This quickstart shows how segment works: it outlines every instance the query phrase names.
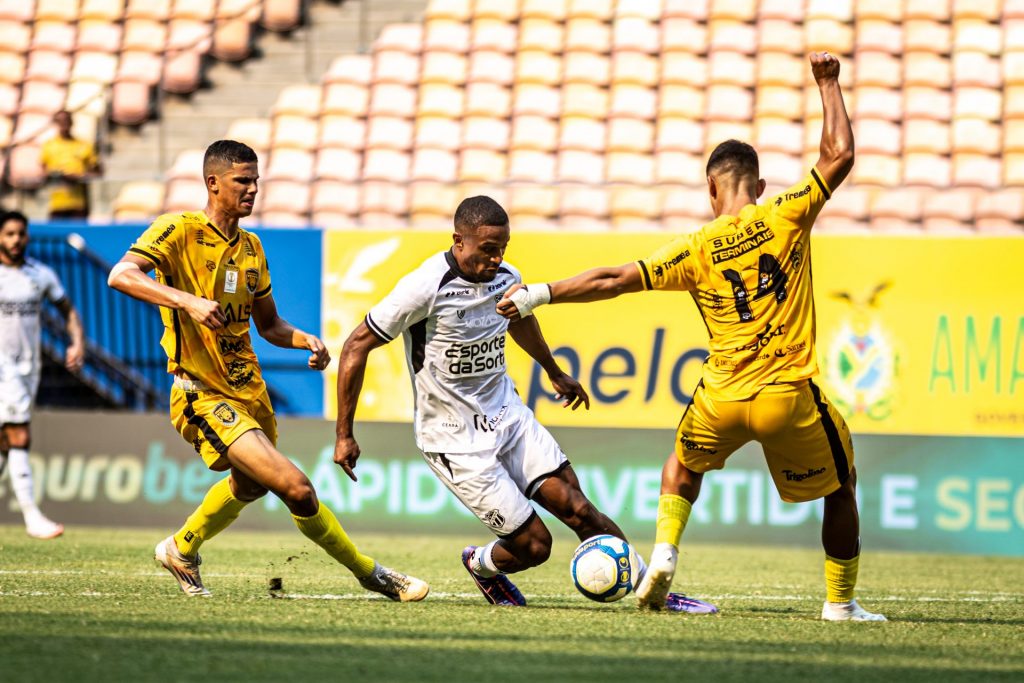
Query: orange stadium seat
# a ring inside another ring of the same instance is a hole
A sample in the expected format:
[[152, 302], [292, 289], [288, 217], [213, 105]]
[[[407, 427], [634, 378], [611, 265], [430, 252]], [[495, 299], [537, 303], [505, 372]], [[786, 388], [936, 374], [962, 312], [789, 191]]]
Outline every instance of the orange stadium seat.
[[[645, 119], [653, 119], [658, 115], [659, 97], [658, 90], [634, 84], [616, 84], [611, 88], [610, 97], [609, 115], [628, 116]], [[661, 88], [662, 101], [665, 97], [666, 88]], [[673, 90], [678, 90], [682, 86], [672, 86]], [[681, 105], [677, 100], [674, 104]], [[670, 113], [679, 113], [675, 110]]]
[[112, 90], [111, 105], [111, 119], [116, 123], [124, 125], [138, 125], [147, 119], [149, 115], [151, 92], [151, 84], [143, 81], [122, 80], [115, 83]]
[[409, 194], [407, 186], [380, 182], [370, 182], [363, 185], [361, 199], [361, 220], [364, 225], [387, 228], [404, 227], [399, 216], [407, 212], [409, 204]]
[[[424, 84], [419, 89], [418, 115], [425, 115], [445, 116], [453, 118], [457, 118], [463, 116], [465, 104], [464, 100], [465, 90], [459, 87], [446, 84]], [[413, 90], [410, 97], [415, 98], [416, 94]]]
[[702, 54], [707, 52], [708, 44], [708, 33], [706, 25], [688, 18], [678, 17], [665, 17], [661, 22], [661, 48], [663, 54], [675, 51], [687, 52]]
[[1002, 148], [1002, 128], [1000, 124], [980, 119], [958, 118], [953, 121], [952, 128], [953, 151], [990, 155], [998, 154]]
[[[796, 122], [783, 118], [760, 117], [754, 120], [754, 138], [753, 143], [756, 149], [765, 151], [778, 152], [793, 155], [800, 155], [804, 150], [803, 138], [804, 130], [804, 122]], [[861, 140], [858, 135], [857, 140]]]
[[841, 191], [834, 193], [823, 209], [815, 223], [815, 230], [854, 232], [864, 231], [868, 228], [869, 212], [869, 206], [871, 199], [871, 193], [868, 189], [855, 186], [844, 187]]
[[419, 76], [419, 82], [424, 83], [436, 82], [457, 85], [466, 83], [468, 70], [468, 59], [459, 53], [431, 51], [423, 54]]
[[194, 51], [204, 54], [208, 52], [211, 44], [212, 28], [211, 23], [187, 19], [176, 19], [168, 23], [169, 31], [167, 45], [168, 51], [172, 54], [178, 51]]
[[854, 64], [855, 82], [857, 87], [867, 86], [889, 88], [898, 88], [902, 85], [901, 60], [897, 57], [884, 52], [864, 50], [857, 53]]
[[962, 51], [955, 54], [952, 59], [953, 73], [953, 80], [956, 86], [973, 86], [996, 89], [1002, 87], [1002, 75], [999, 58], [989, 56], [983, 53]]
[[556, 118], [561, 111], [561, 92], [559, 88], [544, 85], [532, 84], [520, 84], [514, 89], [512, 108], [515, 115], [535, 115]]
[[515, 82], [520, 83], [528, 83], [546, 85], [559, 85], [562, 79], [562, 62], [561, 57], [542, 51], [532, 50], [530, 51], [522, 51], [517, 54], [516, 61]]
[[33, 40], [31, 25], [19, 21], [5, 20], [0, 20], [0, 45], [2, 45], [4, 50], [13, 53], [22, 53], [27, 52]]
[[201, 180], [187, 179], [169, 181], [164, 200], [163, 212], [170, 213], [175, 213], [183, 211], [193, 211], [199, 206], [204, 206], [207, 196], [205, 184]]
[[660, 61], [660, 83], [665, 84], [671, 84], [686, 85], [696, 87], [703, 87], [707, 85], [708, 79], [708, 67], [707, 60], [702, 56], [681, 52], [671, 52], [662, 55]]
[[975, 225], [978, 232], [985, 234], [1014, 234], [1019, 235], [1024, 233], [1024, 193], [1017, 189], [1005, 189], [994, 192], [983, 193], [979, 196], [975, 212]]
[[804, 40], [805, 50], [809, 52], [818, 51], [827, 51], [841, 55], [849, 55], [853, 48], [853, 30], [851, 26], [844, 22], [826, 18], [809, 19], [804, 22]]
[[879, 119], [859, 118], [854, 123], [854, 130], [857, 152], [875, 153], [896, 156], [900, 154], [902, 148], [901, 125], [890, 121]]
[[161, 82], [163, 89], [169, 92], [179, 94], [186, 94], [194, 91], [199, 87], [201, 75], [201, 65], [202, 53], [196, 50], [186, 50], [169, 57], [164, 63], [163, 78]]
[[340, 83], [347, 83], [365, 85], [369, 85], [372, 80], [374, 62], [371, 55], [343, 55], [332, 61], [322, 79], [325, 84]]
[[903, 47], [906, 52], [921, 51], [942, 54], [949, 54], [952, 50], [952, 37], [951, 27], [947, 24], [929, 20], [910, 20], [903, 23]]
[[362, 177], [365, 179], [387, 181], [395, 183], [404, 183], [410, 178], [410, 156], [408, 152], [386, 148], [373, 148], [369, 147], [365, 150]]
[[557, 228], [558, 224], [551, 218], [557, 214], [559, 197], [557, 189], [549, 186], [521, 183], [516, 183], [510, 187], [506, 202], [512, 222], [519, 228], [533, 230], [548, 230]]
[[870, 224], [872, 229], [883, 232], [915, 232], [920, 231], [925, 191], [919, 188], [898, 188], [876, 194], [871, 209], [871, 219]]
[[965, 188], [953, 188], [948, 190], [932, 194], [923, 205], [922, 213], [923, 217], [922, 225], [926, 232], [942, 234], [968, 234], [973, 233], [973, 224], [974, 208], [980, 193], [976, 190]]
[[269, 30], [280, 32], [289, 31], [296, 28], [300, 23], [303, 4], [301, 0], [263, 0], [263, 11], [260, 24]]
[[535, 18], [546, 19], [552, 21], [564, 21], [568, 12], [568, 0], [521, 0], [520, 7], [520, 16], [522, 19]]
[[142, 221], [149, 220], [160, 214], [164, 201], [165, 183], [157, 181], [133, 181], [123, 185], [113, 203], [114, 221]]
[[52, 113], [46, 112], [20, 112], [17, 118], [12, 140], [15, 145], [40, 144], [55, 134], [55, 127], [52, 120]]
[[459, 171], [459, 179], [464, 181], [501, 182], [507, 175], [507, 158], [503, 153], [487, 149], [463, 149], [460, 156]]
[[904, 0], [904, 16], [908, 19], [928, 19], [938, 21], [948, 21], [951, 17], [951, 0]]
[[6, 147], [11, 143], [13, 136], [14, 122], [12, 118], [8, 116], [0, 116], [0, 146]]
[[191, 19], [207, 22], [213, 19], [216, 13], [216, 0], [175, 0], [171, 12], [172, 17], [176, 18]]
[[905, 116], [916, 118], [930, 118], [941, 121], [949, 121], [952, 117], [952, 95], [947, 91], [941, 89], [925, 87], [907, 87], [904, 91], [903, 111]]
[[693, 185], [704, 181], [706, 177], [705, 172], [705, 161], [703, 151], [696, 153], [681, 151], [666, 150], [655, 153], [655, 181], [659, 184]]
[[1004, 115], [1007, 119], [1020, 118], [1024, 118], [1024, 86], [1016, 85], [1005, 87], [1003, 91], [1004, 99]]
[[366, 148], [382, 148], [398, 150], [411, 150], [414, 134], [413, 120], [400, 117], [384, 116], [372, 116], [367, 121], [367, 127]]
[[562, 111], [562, 116], [581, 116], [601, 119], [607, 117], [609, 105], [609, 90], [594, 85], [577, 83], [563, 84]]
[[223, 61], [234, 62], [243, 60], [251, 54], [252, 23], [244, 19], [218, 19], [214, 27], [211, 51], [214, 57]]
[[0, 0], [0, 19], [5, 20], [10, 20], [18, 22], [27, 22], [32, 21], [35, 15], [35, 3], [31, 0]]
[[562, 23], [539, 18], [529, 18], [520, 20], [518, 34], [518, 51], [524, 51], [535, 50], [551, 52], [561, 52], [564, 40], [564, 27]]
[[657, 103], [657, 113], [658, 117], [671, 116], [696, 119], [703, 119], [705, 108], [705, 89], [683, 86], [667, 85], [660, 88], [660, 96]]
[[375, 52], [374, 80], [378, 83], [396, 83], [406, 85], [414, 85], [419, 81], [420, 71], [420, 59], [418, 54], [411, 54], [403, 51], [388, 50]]
[[577, 17], [584, 17], [594, 19], [601, 21], [607, 21], [611, 20], [614, 14], [614, 0], [569, 0], [568, 11], [568, 15], [570, 19]]
[[19, 110], [23, 112], [33, 112], [51, 115], [64, 108], [67, 91], [66, 86], [44, 81], [28, 80], [23, 85]]
[[606, 86], [610, 81], [610, 57], [583, 51], [565, 52], [563, 63], [563, 81], [568, 84], [575, 83], [580, 83], [597, 86]]
[[903, 135], [903, 149], [904, 153], [913, 152], [920, 152], [943, 155], [951, 153], [952, 148], [952, 139], [950, 123], [921, 118], [908, 118], [904, 120]]
[[163, 52], [167, 42], [167, 27], [165, 23], [150, 19], [134, 18], [125, 21], [122, 42], [122, 50], [135, 50], [149, 52]]
[[757, 22], [758, 46], [758, 53], [774, 51], [792, 54], [804, 59], [804, 35], [802, 27], [799, 23], [778, 19], [762, 19]]
[[753, 54], [757, 45], [756, 27], [754, 25], [732, 20], [713, 20], [709, 25], [709, 49], [711, 53], [720, 50], [739, 52], [745, 54]]
[[657, 230], [661, 227], [656, 223], [662, 214], [663, 194], [658, 188], [644, 187], [628, 185], [619, 185], [611, 187], [610, 206], [613, 230], [629, 230], [646, 231]]
[[349, 149], [362, 149], [365, 143], [366, 131], [366, 123], [365, 119], [354, 117], [338, 115], [324, 115], [320, 120], [320, 131], [319, 146]]
[[113, 22], [98, 20], [87, 20], [80, 22], [77, 37], [76, 49], [102, 52], [117, 53], [121, 50], [122, 30], [122, 25]]
[[272, 120], [263, 118], [246, 118], [232, 120], [224, 137], [241, 142], [249, 146], [260, 155], [269, 149], [272, 130]]
[[284, 148], [278, 148], [272, 150], [264, 175], [266, 181], [281, 180], [290, 180], [298, 182], [310, 182], [314, 176], [315, 155], [311, 152], [303, 150]]
[[26, 63], [26, 59], [23, 54], [12, 52], [0, 51], [0, 83], [13, 84], [20, 83], [24, 77]]
[[318, 179], [341, 181], [357, 181], [361, 175], [363, 163], [363, 156], [359, 150], [339, 148], [321, 148], [317, 155], [314, 176]]
[[633, 118], [612, 118], [608, 121], [606, 149], [610, 151], [649, 153], [654, 148], [654, 137], [655, 127], [652, 122]]
[[953, 46], [955, 51], [974, 51], [981, 52], [991, 55], [997, 55], [1002, 49], [1002, 32], [998, 25], [981, 20], [965, 19], [967, 20], [956, 20], [953, 25]]
[[[866, 86], [857, 89], [852, 109], [855, 118], [868, 117], [890, 120], [900, 120], [903, 115], [903, 98], [900, 90]], [[819, 94], [807, 92], [808, 105], [813, 104], [815, 113], [820, 111], [820, 99]]]
[[517, 25], [489, 19], [479, 19], [473, 22], [471, 38], [471, 49], [493, 51], [506, 54], [515, 52], [518, 42], [518, 29]]
[[605, 180], [610, 183], [633, 183], [641, 185], [650, 185], [654, 183], [655, 173], [655, 160], [650, 154], [630, 152], [609, 152], [606, 157], [606, 169]]
[[1008, 152], [1020, 152], [1024, 151], [1024, 119], [1011, 119], [1003, 121], [1003, 151]]
[[708, 74], [710, 83], [717, 85], [731, 85], [746, 88], [752, 88], [755, 84], [755, 62], [754, 57], [733, 52], [719, 51], [711, 54], [708, 60]]
[[69, 55], [60, 52], [37, 50], [29, 53], [25, 74], [25, 80], [34, 79], [45, 80], [57, 83], [66, 83], [70, 77], [71, 59]]
[[[904, 48], [903, 33], [903, 25], [897, 21], [870, 19], [858, 19], [855, 29], [855, 48], [858, 53], [863, 50], [882, 52], [895, 55], [901, 54]], [[858, 7], [862, 3], [856, 3]]]
[[950, 157], [945, 155], [924, 153], [912, 153], [903, 156], [903, 182], [907, 185], [916, 185], [946, 188], [951, 184], [952, 176], [952, 165]]
[[[415, 124], [415, 138], [414, 143], [416, 147], [427, 147], [436, 149], [457, 150], [460, 146], [460, 138], [463, 133], [464, 124], [458, 120], [446, 117], [428, 116], [423, 116], [416, 119]], [[471, 119], [466, 119], [466, 126], [468, 126]], [[507, 126], [507, 123], [500, 121]]]
[[564, 150], [559, 152], [558, 157], [557, 173], [560, 180], [597, 184], [604, 181], [604, 168], [605, 160], [603, 155], [593, 152], [574, 150]]
[[431, 19], [426, 22], [423, 45], [423, 50], [446, 50], [464, 53], [469, 50], [469, 26], [459, 21], [444, 19]]
[[[49, 20], [72, 22], [78, 20], [79, 6], [79, 0], [36, 0], [34, 17], [36, 21]], [[162, 0], [154, 0], [154, 4], [158, 4]], [[25, 4], [31, 7], [32, 2], [26, 2]]]
[[425, 16], [428, 20], [435, 19], [447, 19], [457, 21], [466, 21], [472, 16], [472, 0], [430, 0], [427, 5], [425, 12]]
[[203, 166], [204, 150], [196, 149], [188, 149], [178, 153], [171, 167], [166, 173], [166, 177], [171, 180], [184, 179], [190, 179], [200, 181], [204, 180], [202, 170]]
[[779, 86], [793, 88], [802, 88], [805, 80], [805, 73], [808, 67], [806, 60], [803, 56], [778, 52], [760, 52], [757, 57], [757, 74], [756, 78], [758, 87], [769, 86]]
[[558, 145], [559, 130], [557, 121], [549, 118], [536, 116], [517, 116], [512, 119], [511, 147], [518, 149], [524, 149], [544, 151], [553, 151]]
[[702, 152], [705, 146], [704, 139], [704, 120], [678, 117], [660, 117], [657, 122], [656, 150], [661, 151], [680, 151], [694, 153]]
[[572, 17], [566, 23], [564, 38], [564, 51], [587, 51], [599, 53], [608, 53], [611, 49], [611, 29], [610, 25], [601, 20], [587, 17]]
[[518, 0], [513, 1], [505, 0], [474, 0], [472, 12], [474, 17], [494, 19], [506, 22], [511, 22], [519, 19], [519, 4]]
[[779, 117], [795, 120], [804, 118], [804, 95], [802, 91], [795, 88], [780, 86], [764, 86], [758, 88], [755, 106], [755, 116], [760, 117], [764, 116]]
[[469, 54], [469, 70], [467, 78], [470, 82], [488, 82], [506, 86], [511, 85], [515, 75], [515, 62], [513, 57], [499, 52], [491, 51], [475, 51]]
[[668, 229], [678, 232], [692, 232], [698, 229], [712, 218], [708, 192], [706, 187], [677, 187], [669, 188], [663, 196], [662, 215]]
[[903, 55], [903, 78], [906, 85], [910, 86], [917, 85], [938, 88], [948, 88], [952, 83], [952, 66], [950, 60], [943, 56], [928, 52], [908, 52]]
[[422, 50], [423, 38], [423, 25], [418, 23], [396, 23], [392, 24], [386, 24], [373, 44], [373, 52], [378, 53], [388, 51], [396, 51], [417, 54]]
[[857, 184], [892, 187], [900, 185], [902, 168], [900, 157], [876, 153], [858, 153], [857, 160], [852, 173], [852, 179]]
[[1003, 161], [1004, 178], [1004, 184], [1008, 186], [1019, 187], [1024, 186], [1024, 153], [1012, 153], [1004, 155]]
[[600, 186], [580, 185], [565, 185], [560, 188], [559, 207], [559, 213], [563, 218], [574, 219], [582, 218], [604, 220], [610, 216], [609, 194], [605, 188]]
[[660, 46], [660, 27], [651, 20], [640, 17], [620, 17], [614, 21], [612, 31], [612, 45], [614, 51], [634, 51], [652, 54], [659, 52]]
[[318, 85], [291, 85], [284, 88], [279, 94], [271, 110], [274, 115], [291, 115], [312, 118], [317, 117], [321, 110], [322, 88]]
[[1002, 79], [1007, 84], [1024, 84], [1024, 49], [1019, 51], [1007, 52], [1003, 54], [1002, 61]]
[[275, 149], [280, 148], [292, 148], [306, 150], [312, 150], [317, 147], [319, 140], [319, 120], [293, 115], [281, 115], [274, 118], [272, 145]]
[[429, 180], [441, 182], [453, 182], [457, 179], [458, 157], [454, 152], [442, 149], [419, 148], [413, 153], [411, 171], [411, 179], [416, 180]]
[[600, 152], [606, 148], [606, 125], [604, 121], [583, 117], [568, 117], [562, 119], [559, 137], [559, 148], [564, 149]]
[[771, 186], [789, 186], [800, 180], [808, 171], [800, 155], [771, 151], [759, 152], [759, 159], [760, 175]]
[[624, 2], [620, 1], [616, 3], [614, 16], [616, 20], [624, 18], [640, 18], [653, 21], [659, 18], [663, 10], [663, 0], [631, 0]]
[[455, 185], [426, 181], [416, 181], [410, 185], [410, 219], [413, 226], [436, 227], [448, 227], [451, 207], [456, 205], [461, 198]]
[[706, 114], [709, 120], [748, 121], [752, 120], [753, 104], [753, 96], [749, 89], [735, 86], [723, 85], [713, 85], [707, 89], [707, 103]]
[[980, 118], [992, 121], [996, 121], [1000, 119], [1003, 113], [1002, 93], [998, 89], [990, 88], [966, 87], [959, 87], [953, 91], [953, 112], [955, 118]]
[[549, 152], [524, 148], [515, 148], [508, 154], [508, 180], [513, 182], [520, 181], [539, 183], [551, 183], [555, 181], [555, 168], [556, 160], [555, 155]]
[[509, 117], [511, 110], [511, 92], [509, 88], [494, 83], [469, 83], [465, 89], [465, 115], [483, 115], [501, 117]]
[[[386, 83], [373, 84], [370, 93], [369, 114], [373, 116], [380, 115], [386, 116], [411, 117], [416, 113], [417, 93], [416, 88], [405, 85]], [[424, 86], [422, 95], [423, 100], [427, 100], [427, 92], [444, 86]], [[421, 113], [432, 113], [424, 108], [424, 102], [420, 102], [420, 109]]]
[[620, 52], [613, 53], [612, 62], [612, 82], [616, 84], [620, 83], [641, 85], [647, 87], [653, 87], [659, 83], [659, 64], [656, 57], [636, 52]]
[[973, 153], [956, 153], [953, 157], [953, 184], [959, 186], [968, 186], [981, 187], [994, 190], [1000, 186], [1003, 174], [1002, 169], [1002, 162], [999, 157]]
[[[263, 196], [261, 207], [265, 222], [267, 212], [278, 213], [305, 214], [309, 212], [310, 206], [311, 184], [282, 180], [276, 180], [265, 184], [259, 191]], [[305, 224], [307, 220], [302, 220], [298, 224]]]
[[324, 114], [345, 115], [355, 117], [365, 116], [368, 111], [369, 91], [364, 85], [345, 83], [331, 83], [326, 86], [322, 103], [322, 110]]
[[34, 50], [40, 49], [62, 52], [71, 52], [75, 47], [77, 28], [75, 24], [56, 21], [39, 21], [35, 23], [30, 46]]
[[709, 16], [712, 20], [719, 19], [727, 19], [745, 22], [751, 22], [755, 20], [757, 16], [758, 4], [757, 0], [712, 0], [709, 12]]

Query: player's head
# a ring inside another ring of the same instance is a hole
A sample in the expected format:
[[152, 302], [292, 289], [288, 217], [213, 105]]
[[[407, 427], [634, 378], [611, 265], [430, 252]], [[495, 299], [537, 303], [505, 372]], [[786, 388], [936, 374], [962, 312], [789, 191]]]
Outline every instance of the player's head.
[[25, 251], [29, 240], [28, 229], [28, 220], [25, 215], [17, 211], [5, 211], [0, 214], [0, 253], [5, 261], [20, 263], [24, 261]]
[[71, 136], [72, 118], [71, 114], [65, 110], [57, 112], [54, 116], [53, 120], [58, 130], [59, 136], [67, 138]]
[[251, 148], [240, 142], [229, 140], [218, 140], [210, 145], [205, 152], [203, 166], [203, 173], [208, 193], [208, 200], [211, 207], [236, 218], [246, 217], [251, 214], [258, 189], [257, 184], [258, 178], [257, 155]]
[[716, 216], [721, 215], [723, 202], [726, 196], [734, 196], [739, 193], [753, 193], [755, 199], [762, 194], [765, 188], [765, 181], [759, 178], [759, 164], [757, 152], [751, 145], [734, 139], [730, 139], [718, 145], [710, 155], [706, 168], [707, 181], [713, 210]]
[[489, 197], [483, 196], [475, 196], [463, 200], [457, 208], [454, 219], [453, 252], [463, 272], [482, 281], [489, 281], [495, 277], [510, 238], [510, 232], [508, 215], [498, 203]]

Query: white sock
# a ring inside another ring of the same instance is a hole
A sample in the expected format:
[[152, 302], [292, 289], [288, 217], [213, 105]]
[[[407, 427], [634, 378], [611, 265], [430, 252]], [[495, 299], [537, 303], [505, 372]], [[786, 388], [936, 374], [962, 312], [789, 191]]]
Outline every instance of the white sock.
[[484, 578], [489, 578], [497, 575], [501, 573], [494, 563], [492, 556], [493, 548], [497, 543], [497, 539], [488, 544], [477, 548], [474, 552], [470, 563], [472, 568], [475, 573]]
[[633, 583], [634, 586], [638, 586], [642, 580], [647, 571], [647, 565], [643, 557], [637, 552], [638, 568], [638, 574]]
[[11, 486], [27, 523], [31, 518], [41, 515], [34, 498], [32, 473], [29, 461], [29, 455], [26, 449], [18, 448], [10, 448], [8, 452], [8, 458], [10, 469]]

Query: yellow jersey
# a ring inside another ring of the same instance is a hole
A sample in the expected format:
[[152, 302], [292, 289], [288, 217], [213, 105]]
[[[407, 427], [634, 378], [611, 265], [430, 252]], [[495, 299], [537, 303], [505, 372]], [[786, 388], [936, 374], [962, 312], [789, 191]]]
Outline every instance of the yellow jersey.
[[266, 390], [259, 364], [251, 345], [250, 320], [253, 302], [272, 293], [268, 266], [261, 242], [257, 236], [240, 228], [230, 240], [201, 211], [161, 215], [128, 250], [154, 263], [158, 281], [173, 288], [220, 303], [228, 324], [220, 330], [212, 330], [196, 322], [186, 312], [160, 307], [165, 330], [160, 343], [168, 356], [168, 373], [180, 372], [216, 391], [244, 402], [253, 401]]
[[811, 379], [818, 371], [815, 348], [815, 313], [811, 276], [810, 231], [816, 217], [831, 193], [817, 169], [812, 169], [801, 182], [760, 205], [746, 205], [737, 216], [721, 215], [695, 232], [676, 239], [647, 258], [636, 262], [645, 289], [690, 291], [708, 329], [710, 355], [704, 366], [703, 382], [710, 395], [721, 400], [742, 400], [754, 396], [766, 385]]
[[[77, 175], [82, 175], [94, 169], [98, 162], [94, 146], [87, 142], [74, 139], [66, 139], [56, 136], [43, 143], [41, 150], [41, 163], [47, 173], [59, 173]], [[69, 211], [84, 210], [87, 206], [87, 189], [84, 183], [65, 181], [60, 181], [52, 190], [50, 198], [50, 211]]]

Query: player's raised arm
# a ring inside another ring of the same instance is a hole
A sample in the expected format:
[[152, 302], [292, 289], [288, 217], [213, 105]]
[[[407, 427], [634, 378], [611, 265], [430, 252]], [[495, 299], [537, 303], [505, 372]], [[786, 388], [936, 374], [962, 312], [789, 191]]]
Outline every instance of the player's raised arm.
[[226, 319], [218, 302], [208, 300], [160, 283], [146, 275], [155, 266], [152, 262], [129, 251], [111, 270], [107, 280], [109, 286], [127, 295], [145, 302], [176, 310], [183, 310], [195, 321], [211, 329], [222, 329], [226, 324]]
[[515, 285], [507, 290], [503, 298], [497, 305], [498, 313], [513, 321], [528, 317], [539, 306], [551, 303], [583, 303], [611, 299], [623, 294], [642, 291], [644, 288], [640, 272], [636, 263], [629, 263], [618, 267], [605, 267], [592, 269], [571, 278], [548, 284]]
[[573, 411], [583, 405], [589, 410], [590, 403], [588, 394], [578, 381], [563, 371], [551, 353], [536, 318], [532, 316], [509, 323], [508, 332], [515, 342], [535, 360], [546, 372], [556, 392], [556, 399], [564, 400], [563, 407], [572, 406]]
[[340, 354], [337, 381], [337, 400], [336, 441], [334, 460], [354, 482], [357, 478], [353, 471], [360, 453], [360, 448], [353, 435], [353, 427], [356, 408], [363, 384], [368, 356], [373, 349], [383, 346], [385, 342], [373, 333], [363, 321], [352, 333], [346, 341]]
[[854, 164], [854, 139], [850, 120], [846, 110], [839, 81], [840, 65], [838, 58], [826, 52], [811, 54], [809, 58], [815, 80], [819, 88], [823, 107], [823, 123], [818, 161], [815, 165], [830, 190], [834, 191], [848, 175]]
[[258, 332], [267, 342], [282, 348], [305, 349], [311, 352], [308, 363], [311, 369], [322, 370], [330, 363], [330, 355], [322, 341], [317, 337], [295, 327], [280, 316], [272, 294], [268, 292], [265, 296], [254, 298], [252, 316]]

